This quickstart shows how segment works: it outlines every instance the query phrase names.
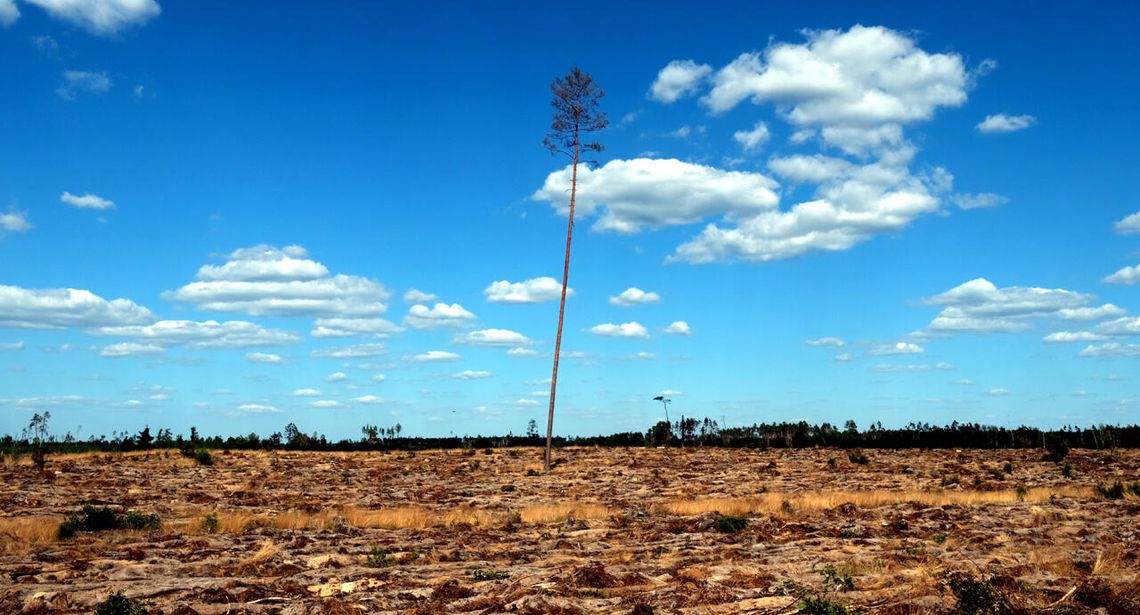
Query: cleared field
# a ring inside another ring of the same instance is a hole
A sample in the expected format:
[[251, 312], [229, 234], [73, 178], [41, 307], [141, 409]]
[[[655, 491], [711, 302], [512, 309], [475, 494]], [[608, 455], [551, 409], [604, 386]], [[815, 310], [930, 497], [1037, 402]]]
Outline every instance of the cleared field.
[[[162, 614], [283, 613], [775, 613], [795, 613], [804, 597], [822, 599], [868, 613], [952, 613], [964, 588], [989, 588], [1008, 608], [1028, 612], [1140, 613], [1140, 501], [1129, 492], [1108, 500], [1095, 485], [1140, 481], [1138, 451], [1073, 451], [1064, 464], [1042, 461], [1043, 451], [867, 451], [868, 464], [853, 463], [843, 450], [569, 449], [558, 450], [554, 472], [543, 475], [539, 449], [387, 453], [232, 452], [215, 454], [215, 466], [199, 466], [175, 453], [51, 457], [46, 474], [7, 459], [0, 471], [0, 613], [86, 613], [113, 591], [144, 600]], [[57, 539], [59, 523], [87, 502], [160, 516], [162, 529], [79, 532], [73, 538]]]

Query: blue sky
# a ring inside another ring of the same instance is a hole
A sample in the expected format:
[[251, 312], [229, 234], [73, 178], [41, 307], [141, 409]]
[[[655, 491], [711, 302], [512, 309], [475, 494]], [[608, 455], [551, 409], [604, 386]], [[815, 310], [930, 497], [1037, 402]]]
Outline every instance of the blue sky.
[[557, 308], [565, 230], [566, 164], [540, 147], [550, 123], [549, 83], [577, 63], [601, 84], [611, 125], [596, 136], [607, 148], [581, 177], [555, 430], [564, 435], [643, 430], [662, 415], [653, 395], [673, 398], [672, 412], [742, 424], [775, 420], [1027, 424], [1135, 423], [1140, 405], [1140, 179], [1136, 172], [1139, 8], [1126, 2], [1001, 8], [984, 2], [931, 6], [726, 2], [703, 5], [633, 2], [592, 14], [522, 3], [402, 5], [391, 3], [157, 3], [152, 0], [0, 0], [0, 433], [17, 433], [35, 411], [51, 410], [54, 431], [88, 436], [149, 426], [227, 434], [278, 431], [288, 422], [335, 437], [358, 437], [361, 424], [403, 425], [405, 433], [427, 435], [521, 433], [530, 419], [544, 423]]

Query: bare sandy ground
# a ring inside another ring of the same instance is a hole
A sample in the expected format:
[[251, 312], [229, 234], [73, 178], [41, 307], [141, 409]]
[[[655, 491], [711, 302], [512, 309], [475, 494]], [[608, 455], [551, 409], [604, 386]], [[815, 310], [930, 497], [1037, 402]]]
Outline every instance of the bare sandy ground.
[[[201, 466], [172, 452], [51, 457], [46, 474], [8, 459], [0, 471], [0, 613], [88, 613], [112, 591], [148, 601], [152, 614], [268, 613], [794, 613], [804, 595], [817, 595], [864, 613], [952, 613], [958, 600], [950, 588], [954, 576], [987, 581], [1015, 612], [1140, 613], [1140, 503], [1133, 495], [1110, 501], [1092, 489], [1098, 482], [1137, 481], [1140, 451], [1073, 451], [1067, 478], [1060, 464], [1042, 461], [1043, 451], [867, 451], [868, 464], [855, 464], [843, 450], [615, 449], [574, 448], [557, 451], [555, 471], [544, 476], [537, 448], [405, 453], [218, 452], [215, 466]], [[107, 531], [57, 539], [59, 521], [86, 502], [161, 516], [164, 525], [157, 531]], [[720, 513], [747, 516], [747, 526], [734, 533], [715, 521]]]

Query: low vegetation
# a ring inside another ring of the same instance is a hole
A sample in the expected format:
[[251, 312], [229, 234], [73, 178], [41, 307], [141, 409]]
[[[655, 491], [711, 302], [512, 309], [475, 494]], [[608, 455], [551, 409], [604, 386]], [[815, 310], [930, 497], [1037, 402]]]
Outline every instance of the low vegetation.
[[96, 506], [88, 504], [83, 506], [80, 512], [69, 514], [58, 528], [58, 535], [60, 539], [70, 538], [78, 532], [98, 532], [112, 530], [158, 530], [161, 526], [161, 520], [157, 514], [145, 514], [132, 511], [121, 513], [107, 506]]

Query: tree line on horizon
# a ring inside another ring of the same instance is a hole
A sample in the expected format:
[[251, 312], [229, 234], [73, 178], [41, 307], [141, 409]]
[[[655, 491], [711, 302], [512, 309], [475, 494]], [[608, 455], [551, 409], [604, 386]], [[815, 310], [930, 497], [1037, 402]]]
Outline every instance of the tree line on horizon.
[[[955, 421], [943, 427], [915, 421], [899, 428], [884, 428], [879, 421], [862, 430], [850, 419], [840, 428], [829, 423], [813, 424], [806, 422], [755, 423], [746, 427], [724, 427], [712, 418], [697, 419], [683, 416], [674, 422], [660, 421], [644, 432], [625, 432], [603, 435], [552, 438], [554, 446], [661, 447], [799, 448], [822, 447], [888, 449], [976, 448], [981, 449], [1078, 449], [1140, 448], [1140, 425], [1067, 426], [1048, 430], [1026, 426], [1011, 428]], [[203, 436], [192, 426], [188, 438], [164, 428], [153, 431], [147, 426], [137, 433], [126, 431], [79, 440], [69, 433], [59, 438], [48, 430], [49, 412], [35, 414], [18, 438], [9, 434], [0, 437], [0, 454], [15, 456], [30, 454], [35, 460], [46, 454], [164, 450], [196, 451], [204, 450], [406, 451], [452, 449], [477, 449], [544, 446], [546, 441], [531, 420], [524, 434], [433, 437], [405, 435], [400, 424], [389, 427], [363, 425], [360, 439], [331, 440], [318, 432], [306, 433], [291, 421], [284, 429], [263, 437], [255, 433], [235, 436]]]

